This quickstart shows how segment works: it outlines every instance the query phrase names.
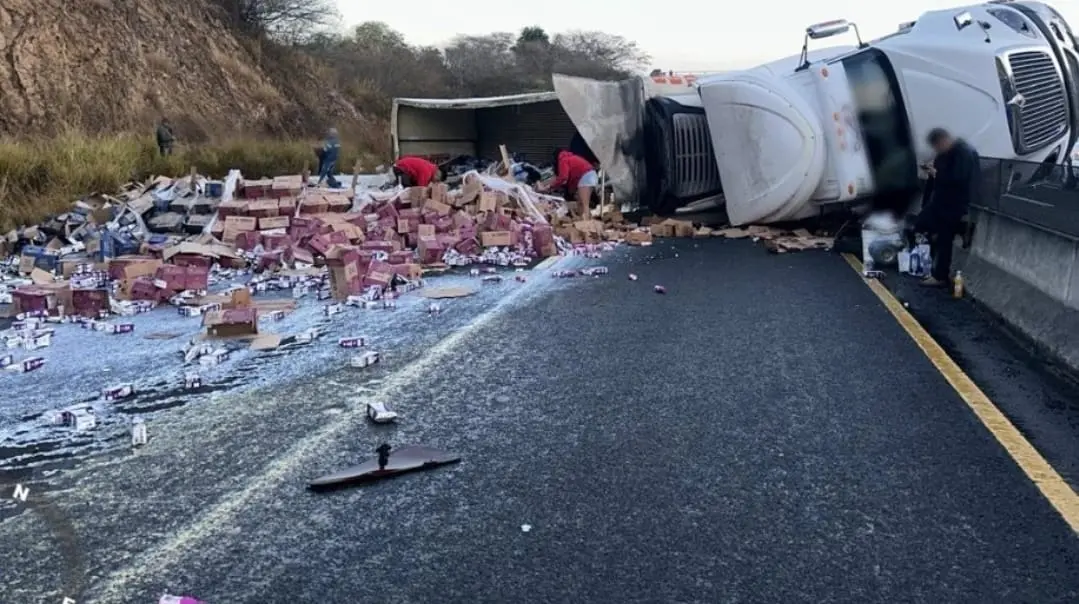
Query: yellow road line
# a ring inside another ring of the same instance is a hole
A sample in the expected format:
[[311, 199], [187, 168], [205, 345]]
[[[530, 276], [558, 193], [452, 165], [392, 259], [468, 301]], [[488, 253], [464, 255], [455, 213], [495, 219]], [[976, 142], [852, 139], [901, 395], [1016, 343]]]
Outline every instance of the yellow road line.
[[[876, 280], [865, 279], [866, 283], [973, 412], [1077, 534], [1079, 534], [1079, 496], [969, 377], [959, 367], [892, 294], [889, 290]], [[861, 262], [854, 256], [848, 253], [843, 256], [860, 275], [863, 270]]]

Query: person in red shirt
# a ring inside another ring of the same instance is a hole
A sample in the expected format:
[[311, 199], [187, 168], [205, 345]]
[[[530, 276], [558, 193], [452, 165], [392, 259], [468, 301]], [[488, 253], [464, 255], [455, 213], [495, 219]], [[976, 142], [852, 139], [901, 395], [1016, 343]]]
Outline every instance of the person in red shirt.
[[578, 203], [581, 215], [584, 220], [590, 218], [590, 203], [593, 191], [598, 184], [598, 175], [591, 163], [582, 157], [564, 149], [559, 149], [555, 154], [556, 177], [542, 189], [565, 187], [567, 197], [572, 194]]
[[411, 156], [406, 156], [398, 159], [393, 166], [394, 173], [401, 185], [405, 187], [411, 187], [416, 186], [425, 187], [432, 183], [441, 180], [440, 168], [435, 164], [419, 157]]

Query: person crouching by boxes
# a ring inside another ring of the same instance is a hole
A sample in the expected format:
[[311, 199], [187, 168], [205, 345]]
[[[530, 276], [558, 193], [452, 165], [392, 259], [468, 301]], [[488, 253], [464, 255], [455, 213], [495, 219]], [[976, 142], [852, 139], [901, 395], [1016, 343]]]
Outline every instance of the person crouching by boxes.
[[555, 151], [554, 162], [556, 169], [556, 176], [549, 182], [543, 183], [537, 188], [541, 191], [547, 191], [553, 188], [564, 187], [567, 200], [572, 196], [578, 202], [581, 219], [588, 219], [590, 215], [590, 202], [594, 190], [598, 185], [598, 175], [593, 166], [588, 160], [565, 149]]
[[440, 169], [437, 165], [422, 158], [413, 156], [406, 156], [398, 159], [393, 166], [393, 172], [399, 183], [403, 188], [416, 187], [427, 187], [433, 182], [439, 182], [442, 177]]

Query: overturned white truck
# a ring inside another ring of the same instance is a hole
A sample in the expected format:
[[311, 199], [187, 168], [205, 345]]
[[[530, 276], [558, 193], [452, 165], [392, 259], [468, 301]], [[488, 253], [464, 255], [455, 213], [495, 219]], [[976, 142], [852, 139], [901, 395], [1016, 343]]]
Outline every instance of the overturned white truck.
[[[438, 150], [481, 154], [504, 142], [519, 142], [543, 160], [546, 149], [566, 145], [575, 127], [602, 164], [618, 196], [664, 215], [696, 201], [711, 199], [724, 203], [732, 224], [763, 223], [802, 219], [831, 206], [867, 199], [915, 199], [923, 177], [918, 166], [932, 155], [924, 139], [932, 128], [943, 127], [971, 142], [983, 156], [1032, 162], [1013, 176], [1021, 180], [1036, 179], [1039, 165], [1051, 167], [1067, 161], [1079, 135], [1079, 51], [1072, 29], [1056, 10], [1042, 2], [1000, 1], [928, 12], [882, 38], [855, 46], [809, 50], [810, 41], [858, 31], [852, 22], [834, 21], [807, 27], [802, 53], [754, 68], [701, 78], [683, 94], [655, 90], [645, 78], [605, 82], [555, 75], [553, 94], [452, 101], [399, 100], [394, 107], [394, 144], [400, 154]], [[457, 109], [446, 137], [431, 136], [438, 129], [428, 111]]]

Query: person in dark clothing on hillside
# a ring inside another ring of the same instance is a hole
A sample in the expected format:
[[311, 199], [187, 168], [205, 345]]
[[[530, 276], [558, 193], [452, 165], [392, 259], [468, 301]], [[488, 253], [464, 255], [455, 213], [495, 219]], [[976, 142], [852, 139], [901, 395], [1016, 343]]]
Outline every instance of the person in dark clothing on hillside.
[[175, 141], [175, 136], [171, 124], [167, 118], [162, 118], [156, 130], [156, 139], [159, 150], [161, 156], [167, 156], [172, 154], [173, 145]]
[[976, 149], [961, 139], [956, 139], [943, 128], [936, 128], [929, 133], [928, 140], [936, 155], [932, 163], [923, 166], [930, 176], [927, 200], [915, 223], [915, 232], [927, 234], [932, 249], [933, 263], [932, 274], [922, 282], [928, 286], [939, 286], [948, 282], [950, 278], [954, 239], [960, 232], [963, 219], [971, 203], [976, 200], [980, 186], [980, 159]]
[[341, 188], [341, 184], [335, 177], [336, 166], [340, 152], [340, 144], [338, 132], [336, 128], [330, 128], [328, 131], [322, 147], [317, 149], [316, 153], [319, 162], [318, 179], [316, 186], [321, 186], [322, 182], [326, 181], [329, 187], [336, 189]]

